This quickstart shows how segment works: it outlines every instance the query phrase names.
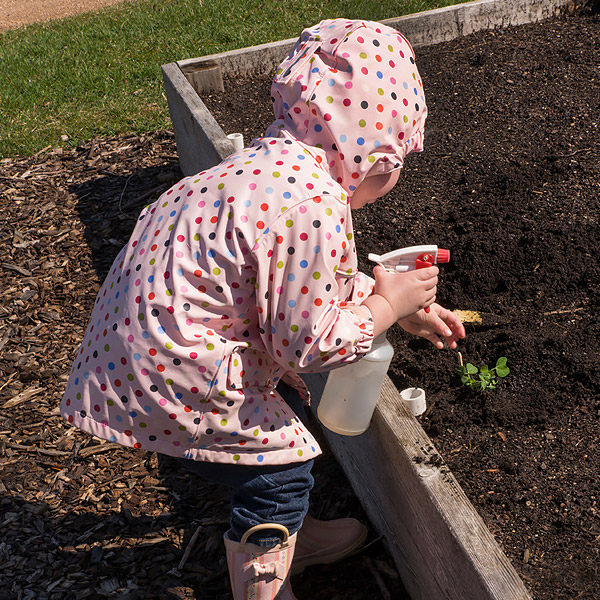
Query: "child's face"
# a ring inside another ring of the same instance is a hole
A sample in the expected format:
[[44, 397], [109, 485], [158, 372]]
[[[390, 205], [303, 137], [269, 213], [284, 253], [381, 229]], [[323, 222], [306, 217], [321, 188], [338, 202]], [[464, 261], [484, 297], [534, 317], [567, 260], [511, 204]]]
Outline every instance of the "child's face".
[[354, 192], [350, 200], [350, 207], [353, 209], [359, 209], [369, 203], [373, 203], [379, 198], [383, 196], [395, 186], [399, 178], [400, 172], [400, 168], [385, 174], [380, 174], [371, 176], [367, 176]]

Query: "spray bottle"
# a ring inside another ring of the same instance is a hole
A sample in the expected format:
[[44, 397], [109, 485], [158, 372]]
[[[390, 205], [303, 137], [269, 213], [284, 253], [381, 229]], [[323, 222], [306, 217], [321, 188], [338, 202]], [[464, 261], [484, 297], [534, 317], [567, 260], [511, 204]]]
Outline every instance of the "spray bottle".
[[[374, 340], [370, 351], [359, 360], [330, 372], [317, 410], [318, 419], [329, 429], [341, 435], [354, 436], [363, 433], [369, 426], [386, 375], [394, 353], [393, 349], [384, 332]], [[450, 259], [450, 251], [433, 245], [422, 245], [399, 249], [380, 256], [372, 253], [367, 257], [389, 271], [400, 272], [428, 267], [436, 263], [447, 263]]]
[[[381, 255], [370, 253], [368, 259], [377, 263], [389, 271], [402, 272], [429, 267], [437, 263], [448, 263], [450, 259], [450, 250], [439, 248], [434, 245], [420, 245], [400, 249]], [[425, 308], [425, 312], [429, 313], [429, 308]]]

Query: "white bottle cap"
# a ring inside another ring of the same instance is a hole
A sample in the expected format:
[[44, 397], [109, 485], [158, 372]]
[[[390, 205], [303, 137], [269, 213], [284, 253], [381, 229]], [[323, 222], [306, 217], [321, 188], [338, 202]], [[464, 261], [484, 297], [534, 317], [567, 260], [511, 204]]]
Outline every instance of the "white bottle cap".
[[419, 416], [425, 412], [426, 408], [426, 399], [424, 390], [420, 388], [407, 388], [400, 393], [401, 396], [406, 405], [414, 416]]
[[244, 145], [243, 134], [239, 133], [232, 133], [227, 135], [227, 138], [232, 141], [234, 147], [234, 151], [239, 151], [243, 149]]

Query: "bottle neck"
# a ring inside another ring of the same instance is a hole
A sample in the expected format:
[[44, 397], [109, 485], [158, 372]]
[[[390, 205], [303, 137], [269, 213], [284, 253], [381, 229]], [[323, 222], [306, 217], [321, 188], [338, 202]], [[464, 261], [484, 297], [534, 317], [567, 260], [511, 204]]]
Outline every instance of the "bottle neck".
[[365, 360], [377, 362], [389, 362], [393, 356], [394, 352], [392, 345], [386, 337], [385, 333], [382, 333], [373, 340], [370, 350], [365, 356]]
[[372, 348], [379, 346], [386, 343], [387, 341], [386, 335], [387, 331], [384, 331], [376, 337], [374, 339], [372, 343]]

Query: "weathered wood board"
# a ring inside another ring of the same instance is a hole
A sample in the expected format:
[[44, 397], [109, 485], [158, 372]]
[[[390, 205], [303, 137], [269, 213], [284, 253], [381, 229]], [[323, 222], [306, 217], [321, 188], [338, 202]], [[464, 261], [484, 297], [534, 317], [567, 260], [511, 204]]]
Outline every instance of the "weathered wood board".
[[164, 84], [175, 134], [179, 159], [182, 171], [187, 176], [216, 165], [234, 150], [232, 142], [227, 137], [179, 67], [175, 62], [162, 66]]
[[[186, 175], [191, 175], [212, 166], [234, 150], [220, 126], [216, 123], [193, 88], [220, 91], [225, 75], [237, 77], [253, 74], [258, 75], [272, 72], [293, 46], [295, 38], [198, 58], [182, 60], [162, 66], [164, 84], [175, 133], [182, 171]], [[541, 20], [584, 4], [586, 0], [479, 0], [466, 3], [382, 21], [403, 32], [415, 47], [443, 42], [481, 30], [507, 27]], [[202, 81], [202, 71], [206, 70], [206, 78]], [[206, 129], [202, 131], [202, 124], [206, 124]]]

